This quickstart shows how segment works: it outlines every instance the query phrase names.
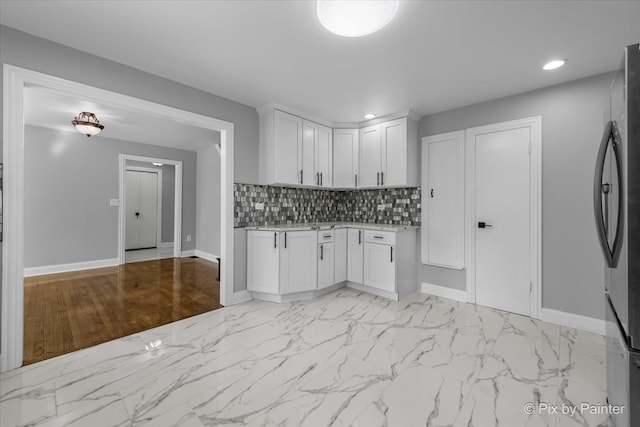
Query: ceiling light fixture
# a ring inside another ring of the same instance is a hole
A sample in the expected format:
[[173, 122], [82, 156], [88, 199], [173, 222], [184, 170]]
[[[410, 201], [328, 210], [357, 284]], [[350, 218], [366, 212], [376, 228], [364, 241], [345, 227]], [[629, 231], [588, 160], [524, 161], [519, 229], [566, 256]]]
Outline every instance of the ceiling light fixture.
[[359, 37], [373, 33], [381, 29], [385, 26], [393, 19], [397, 12], [400, 0], [318, 0], [317, 7], [317, 14], [320, 21], [327, 30], [344, 37]]
[[71, 122], [80, 133], [84, 134], [88, 137], [96, 135], [101, 132], [105, 128], [100, 123], [95, 114], [88, 112], [82, 112]]
[[374, 119], [377, 116], [373, 113], [368, 113], [363, 116], [366, 120]]
[[156, 162], [152, 162], [152, 165], [156, 167], [160, 167], [163, 166], [163, 163]]
[[548, 71], [557, 69], [565, 65], [567, 61], [562, 59], [557, 59], [559, 60], [553, 60], [546, 63], [542, 68], [543, 70]]

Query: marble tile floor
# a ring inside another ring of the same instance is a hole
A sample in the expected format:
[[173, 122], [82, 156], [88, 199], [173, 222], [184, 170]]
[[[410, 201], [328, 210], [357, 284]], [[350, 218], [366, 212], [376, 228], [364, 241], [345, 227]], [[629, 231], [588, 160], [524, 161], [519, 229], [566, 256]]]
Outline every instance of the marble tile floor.
[[[287, 304], [253, 301], [203, 314], [100, 345], [0, 374], [0, 425], [6, 427], [22, 425], [37, 426], [367, 426], [409, 427], [416, 426], [558, 426], [610, 426], [608, 416], [576, 413], [571, 416], [540, 409], [546, 405], [605, 404], [606, 398], [603, 337], [513, 314], [418, 293], [396, 302], [344, 288], [313, 300]], [[524, 408], [529, 401], [536, 407], [531, 415]]]

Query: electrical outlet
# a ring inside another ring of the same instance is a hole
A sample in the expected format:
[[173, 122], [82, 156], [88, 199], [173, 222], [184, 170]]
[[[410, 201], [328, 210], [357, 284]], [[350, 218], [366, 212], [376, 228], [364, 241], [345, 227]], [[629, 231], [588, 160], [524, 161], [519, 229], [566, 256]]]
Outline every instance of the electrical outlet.
[[191, 235], [187, 235], [186, 238], [187, 242], [191, 242]]
[[385, 209], [385, 205], [383, 204], [378, 204], [377, 206], [377, 210], [380, 211], [386, 210]]
[[120, 203], [119, 199], [110, 199], [110, 201], [109, 206], [114, 207], [116, 207], [120, 205]]
[[255, 205], [254, 205], [256, 210], [260, 210], [261, 211], [265, 209], [265, 204], [260, 202], [259, 203], [255, 203]]

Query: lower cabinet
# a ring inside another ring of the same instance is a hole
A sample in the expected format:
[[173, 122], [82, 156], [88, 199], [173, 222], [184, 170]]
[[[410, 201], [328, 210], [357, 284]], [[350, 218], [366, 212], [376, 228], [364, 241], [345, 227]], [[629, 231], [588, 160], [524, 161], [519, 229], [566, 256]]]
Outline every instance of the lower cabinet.
[[307, 291], [317, 290], [317, 249], [317, 231], [299, 231], [275, 232], [250, 230], [247, 234], [247, 289], [251, 291], [277, 295]]
[[335, 248], [335, 256], [334, 263], [335, 267], [334, 272], [334, 283], [340, 283], [347, 280], [347, 249], [348, 245], [347, 241], [348, 231], [347, 229], [337, 229], [335, 232], [334, 244]]
[[373, 243], [365, 243], [364, 248], [364, 284], [388, 292], [396, 292], [396, 266], [393, 259], [395, 247], [390, 245]]
[[317, 288], [321, 289], [329, 287], [335, 284], [334, 273], [335, 261], [334, 242], [322, 243], [318, 245], [318, 279]]
[[364, 230], [358, 229], [348, 229], [347, 260], [347, 280], [354, 283], [363, 284], [364, 253]]

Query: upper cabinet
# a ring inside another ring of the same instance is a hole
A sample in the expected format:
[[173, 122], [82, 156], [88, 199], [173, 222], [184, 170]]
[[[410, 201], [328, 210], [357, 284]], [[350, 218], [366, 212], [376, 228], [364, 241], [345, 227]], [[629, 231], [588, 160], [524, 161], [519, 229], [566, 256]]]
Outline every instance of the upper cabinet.
[[364, 188], [418, 186], [417, 123], [413, 118], [403, 117], [357, 129], [333, 129], [321, 123], [331, 124], [321, 119], [310, 120], [288, 108], [284, 111], [274, 104], [260, 108], [260, 159], [259, 180], [261, 185], [278, 185], [333, 188]]
[[333, 134], [333, 183], [335, 187], [342, 188], [355, 188], [359, 186], [358, 168], [359, 154], [358, 133], [358, 129], [334, 129]]
[[360, 179], [359, 187], [391, 187], [416, 186], [418, 182], [417, 172], [418, 168], [417, 149], [417, 123], [411, 119], [406, 117], [366, 127], [360, 129], [359, 165]]

